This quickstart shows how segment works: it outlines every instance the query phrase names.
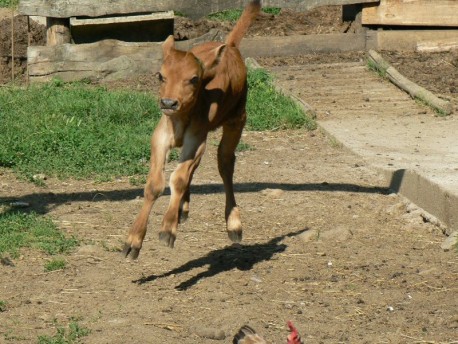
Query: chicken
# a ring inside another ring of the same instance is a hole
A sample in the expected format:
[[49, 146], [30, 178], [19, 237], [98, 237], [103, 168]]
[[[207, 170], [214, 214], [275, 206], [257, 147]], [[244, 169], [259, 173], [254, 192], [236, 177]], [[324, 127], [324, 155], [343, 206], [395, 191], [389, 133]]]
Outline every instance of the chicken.
[[254, 329], [247, 325], [243, 325], [233, 339], [233, 344], [268, 344], [262, 337], [258, 335]]
[[[259, 335], [254, 329], [247, 325], [243, 325], [233, 339], [233, 344], [268, 344], [268, 342]], [[287, 337], [287, 344], [304, 344], [302, 341], [300, 336], [297, 330], [290, 320], [287, 324], [291, 333]]]

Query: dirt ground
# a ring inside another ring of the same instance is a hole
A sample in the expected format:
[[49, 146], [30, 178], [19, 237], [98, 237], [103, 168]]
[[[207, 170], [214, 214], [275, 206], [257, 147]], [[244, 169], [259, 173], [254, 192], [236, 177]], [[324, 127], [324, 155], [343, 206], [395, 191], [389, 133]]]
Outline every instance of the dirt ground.
[[[13, 260], [14, 266], [0, 265], [0, 299], [7, 302], [6, 311], [0, 313], [0, 343], [34, 343], [39, 335], [55, 333], [57, 327], [77, 318], [80, 325], [92, 330], [82, 343], [229, 343], [239, 327], [248, 323], [273, 343], [286, 343], [286, 321], [293, 320], [306, 343], [449, 343], [458, 341], [457, 287], [458, 261], [456, 251], [445, 252], [439, 247], [445, 238], [441, 228], [420, 209], [386, 189], [383, 179], [360, 159], [328, 138], [319, 130], [308, 132], [298, 130], [266, 133], [245, 132], [242, 140], [253, 149], [238, 153], [235, 179], [237, 200], [241, 208], [245, 232], [242, 245], [231, 245], [224, 230], [224, 193], [216, 166], [216, 149], [219, 133], [211, 135], [206, 154], [193, 181], [190, 218], [180, 226], [174, 250], [161, 246], [156, 235], [169, 199], [167, 194], [159, 200], [152, 212], [149, 229], [139, 260], [135, 262], [123, 259], [118, 251], [142, 202], [142, 187], [130, 185], [127, 177], [107, 183], [84, 181], [48, 179], [44, 188], [17, 179], [10, 170], [0, 169], [0, 202], [25, 201], [31, 204], [30, 209], [51, 216], [63, 231], [82, 239], [82, 245], [65, 258], [67, 266], [64, 270], [44, 273], [44, 263], [53, 258], [31, 250], [23, 250], [20, 258]], [[456, 97], [456, 60], [455, 54], [413, 55], [386, 54], [400, 71], [415, 77], [419, 67], [425, 86], [445, 96]], [[365, 58], [363, 52], [261, 60], [266, 66], [294, 62], [314, 63]], [[113, 83], [109, 87], [156, 88], [156, 83], [145, 77], [138, 80]], [[342, 23], [336, 23], [325, 30], [340, 30]], [[285, 26], [279, 25], [273, 32], [281, 33]], [[175, 167], [171, 164], [167, 168], [168, 175]]]

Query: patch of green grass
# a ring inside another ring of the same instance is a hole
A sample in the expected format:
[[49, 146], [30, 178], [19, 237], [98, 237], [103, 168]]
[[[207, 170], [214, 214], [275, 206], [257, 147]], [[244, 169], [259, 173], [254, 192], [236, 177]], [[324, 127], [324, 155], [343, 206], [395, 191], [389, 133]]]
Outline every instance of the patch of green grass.
[[0, 166], [12, 168], [32, 181], [33, 174], [44, 173], [51, 176], [85, 178], [98, 177], [107, 180], [117, 175], [128, 175], [143, 174], [147, 172], [148, 166], [145, 162], [149, 157], [149, 142], [151, 133], [160, 118], [160, 112], [155, 99], [146, 93], [128, 91], [109, 91], [102, 87], [93, 87], [79, 83], [66, 84], [58, 82], [33, 86], [28, 89], [0, 88], [0, 123], [2, 123], [2, 134], [0, 138]]
[[238, 145], [237, 146], [236, 151], [238, 152], [251, 151], [255, 149], [250, 145], [241, 141], [240, 141]]
[[74, 237], [68, 237], [63, 234], [51, 220], [50, 218], [41, 216], [34, 213], [27, 214], [18, 212], [7, 212], [0, 214], [0, 256], [7, 253], [14, 257], [19, 256], [19, 249], [23, 247], [30, 247], [39, 249], [51, 255], [63, 253], [67, 253], [79, 243]]
[[254, 69], [249, 69], [248, 76], [248, 82], [249, 88], [247, 106], [248, 117], [247, 124], [247, 129], [259, 131], [268, 130], [293, 129], [304, 128], [310, 130], [314, 130], [317, 126], [315, 121], [305, 114], [298, 104], [297, 104], [290, 98], [276, 91], [272, 76], [263, 69], [258, 68]]
[[[88, 179], [92, 178], [98, 181], [108, 181], [118, 176], [136, 176], [148, 174], [148, 161], [150, 154], [150, 136], [160, 117], [160, 111], [155, 98], [145, 92], [125, 91], [110, 91], [103, 87], [97, 87], [81, 83], [64, 83], [55, 81], [44, 85], [34, 85], [27, 89], [14, 87], [0, 88], [0, 123], [2, 123], [2, 135], [0, 135], [0, 165], [14, 170], [21, 176], [41, 186], [46, 185], [43, 180], [34, 176], [43, 174], [49, 177]], [[316, 129], [316, 123], [303, 113], [302, 109], [292, 100], [276, 91], [273, 82], [272, 76], [262, 69], [250, 69], [248, 74], [249, 90], [247, 106], [248, 116], [247, 130], [273, 130], [297, 128]], [[173, 149], [168, 160], [178, 160], [179, 150]]]
[[57, 327], [57, 333], [52, 336], [46, 336], [46, 335], [38, 337], [38, 344], [72, 344], [81, 342], [81, 338], [90, 335], [90, 330], [86, 328], [80, 326], [76, 320], [72, 320], [69, 324], [67, 329], [63, 327]]
[[56, 258], [46, 263], [44, 267], [45, 271], [48, 272], [59, 270], [63, 270], [66, 266], [66, 261], [62, 258]]
[[381, 66], [380, 66], [373, 61], [369, 59], [368, 61], [367, 59], [367, 65], [369, 69], [377, 73], [380, 77], [385, 78], [386, 76], [386, 69], [381, 68]]
[[279, 15], [281, 11], [281, 8], [275, 7], [264, 7], [266, 8], [262, 8], [262, 11], [269, 14], [275, 15]]
[[19, 0], [0, 0], [0, 7], [3, 8], [8, 8], [17, 7], [18, 3], [19, 5]]
[[7, 303], [4, 301], [0, 300], [0, 312], [5, 312], [7, 309]]
[[218, 12], [208, 15], [208, 18], [213, 20], [224, 21], [236, 22], [240, 17], [242, 12], [242, 9], [229, 9], [231, 10], [227, 10]]

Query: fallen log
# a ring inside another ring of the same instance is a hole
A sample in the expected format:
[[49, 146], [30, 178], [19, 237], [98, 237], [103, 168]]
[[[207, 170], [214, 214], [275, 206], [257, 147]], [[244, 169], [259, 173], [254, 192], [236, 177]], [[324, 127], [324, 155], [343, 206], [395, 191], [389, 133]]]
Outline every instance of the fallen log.
[[452, 112], [452, 104], [448, 101], [439, 98], [429, 91], [406, 78], [401, 74], [385, 60], [383, 58], [380, 54], [373, 50], [369, 50], [369, 60], [371, 64], [394, 84], [409, 94], [412, 98], [421, 100], [436, 110], [441, 114], [448, 115]]

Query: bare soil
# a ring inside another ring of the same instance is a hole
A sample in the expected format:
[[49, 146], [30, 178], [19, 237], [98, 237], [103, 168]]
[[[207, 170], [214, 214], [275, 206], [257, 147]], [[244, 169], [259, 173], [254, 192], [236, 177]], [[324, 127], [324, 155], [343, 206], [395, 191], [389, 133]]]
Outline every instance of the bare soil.
[[[455, 251], [441, 251], [440, 244], [445, 239], [440, 226], [429, 221], [430, 217], [411, 203], [386, 189], [383, 179], [360, 159], [318, 131], [309, 132], [300, 131], [262, 132], [246, 132], [241, 139], [253, 149], [238, 153], [235, 179], [237, 200], [241, 209], [245, 232], [242, 245], [231, 245], [225, 232], [224, 215], [224, 193], [216, 166], [216, 146], [219, 136], [218, 131], [210, 137], [207, 152], [193, 182], [190, 218], [180, 226], [174, 250], [159, 245], [157, 233], [168, 202], [168, 193], [160, 199], [153, 210], [144, 247], [137, 262], [123, 259], [118, 251], [142, 202], [142, 186], [132, 186], [126, 177], [105, 184], [88, 181], [46, 179], [46, 187], [39, 187], [18, 179], [10, 170], [0, 169], [0, 202], [22, 201], [31, 203], [30, 209], [52, 217], [64, 232], [81, 238], [82, 245], [65, 258], [68, 266], [63, 270], [46, 273], [43, 265], [52, 258], [34, 250], [23, 250], [20, 258], [13, 260], [14, 266], [0, 265], [0, 300], [7, 302], [6, 310], [0, 313], [0, 343], [35, 343], [39, 335], [54, 334], [58, 325], [65, 325], [75, 317], [80, 325], [92, 330], [82, 343], [200, 343], [231, 342], [231, 337], [241, 325], [248, 323], [273, 343], [285, 343], [287, 334], [286, 321], [292, 320], [307, 343], [448, 343], [458, 340], [457, 289], [458, 259]], [[443, 96], [456, 96], [456, 78], [452, 78], [454, 60], [447, 55], [388, 54], [401, 72], [417, 76], [416, 70], [426, 71], [430, 68], [442, 78], [430, 78], [424, 72], [423, 87], [436, 88]], [[339, 62], [364, 58], [364, 53], [319, 55], [263, 60], [263, 64]], [[149, 88], [155, 93], [157, 84], [146, 77], [113, 83], [109, 87]], [[268, 19], [274, 33], [286, 32], [287, 19], [277, 26], [276, 20]], [[329, 26], [326, 30], [340, 30], [342, 23]], [[173, 163], [167, 166], [167, 173], [173, 170]]]

